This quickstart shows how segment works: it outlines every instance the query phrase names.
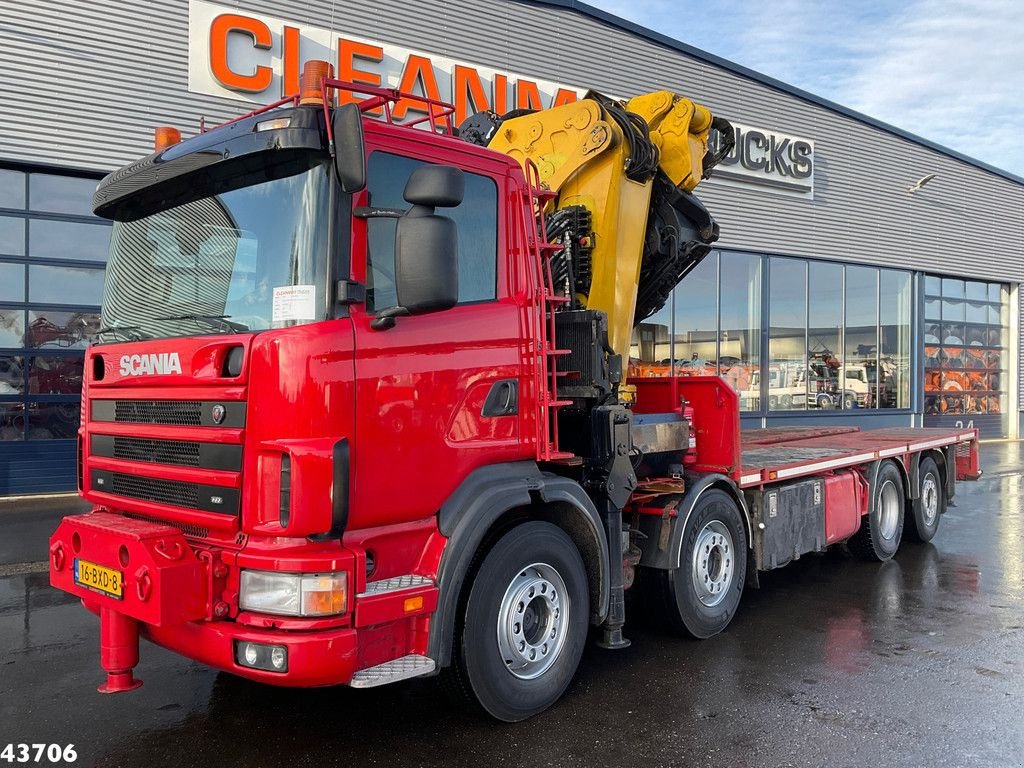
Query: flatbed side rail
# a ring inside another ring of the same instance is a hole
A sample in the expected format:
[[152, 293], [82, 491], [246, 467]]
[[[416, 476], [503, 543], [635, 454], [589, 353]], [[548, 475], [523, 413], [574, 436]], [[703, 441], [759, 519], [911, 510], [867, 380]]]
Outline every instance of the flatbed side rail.
[[[776, 443], [767, 449], [755, 445], [752, 450], [744, 451], [744, 465], [739, 480], [739, 486], [746, 488], [869, 464], [882, 459], [902, 459], [928, 450], [953, 449], [957, 480], [977, 480], [982, 473], [979, 467], [977, 430], [972, 429], [936, 436], [925, 430], [868, 430], [836, 437], [823, 436], [819, 441], [820, 447], [805, 439], [795, 441], [792, 446]], [[813, 457], [808, 451], [818, 451]]]

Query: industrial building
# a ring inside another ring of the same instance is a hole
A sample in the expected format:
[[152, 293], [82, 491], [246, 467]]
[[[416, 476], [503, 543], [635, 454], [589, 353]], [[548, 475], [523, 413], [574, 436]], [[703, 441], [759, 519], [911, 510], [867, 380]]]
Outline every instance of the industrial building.
[[295, 91], [302, 62], [315, 57], [335, 62], [339, 77], [439, 96], [456, 104], [460, 118], [475, 111], [541, 108], [574, 99], [590, 88], [618, 98], [663, 88], [687, 95], [734, 123], [737, 148], [698, 193], [722, 227], [718, 247], [675, 291], [667, 306], [637, 328], [630, 369], [637, 376], [718, 374], [739, 391], [743, 425], [816, 424], [977, 426], [985, 438], [1017, 438], [1020, 431], [1020, 284], [1024, 277], [1024, 179], [573, 0], [423, 0], [419, 2], [255, 0], [239, 5], [192, 0], [147, 3], [140, 0], [30, 0], [0, 8], [0, 38], [7, 49], [0, 68], [4, 118], [0, 123], [0, 496], [73, 490], [83, 351], [99, 329], [109, 223], [91, 215], [91, 195], [99, 177], [149, 152], [156, 125], [175, 125], [187, 136]]

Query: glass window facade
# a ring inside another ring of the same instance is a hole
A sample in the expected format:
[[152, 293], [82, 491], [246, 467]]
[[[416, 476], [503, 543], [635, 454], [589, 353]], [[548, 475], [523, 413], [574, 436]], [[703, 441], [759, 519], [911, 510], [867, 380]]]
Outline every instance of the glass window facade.
[[78, 427], [84, 350], [99, 328], [99, 312], [110, 231], [109, 223], [91, 215], [91, 198], [97, 179], [51, 173], [28, 173], [16, 168], [0, 168], [0, 442], [8, 446], [19, 441], [73, 440]]
[[[642, 377], [674, 375], [720, 375], [739, 393], [742, 412], [767, 414], [806, 411], [852, 411], [911, 408], [913, 283], [911, 272], [829, 262], [723, 251], [710, 254], [676, 289], [667, 306], [636, 329], [631, 350], [631, 375]], [[767, 342], [766, 356], [760, 347]]]
[[970, 425], [979, 427], [985, 437], [1006, 435], [1007, 387], [1012, 368], [1008, 353], [1008, 313], [1007, 290], [1002, 284], [927, 276], [924, 282], [924, 423], [928, 426]]

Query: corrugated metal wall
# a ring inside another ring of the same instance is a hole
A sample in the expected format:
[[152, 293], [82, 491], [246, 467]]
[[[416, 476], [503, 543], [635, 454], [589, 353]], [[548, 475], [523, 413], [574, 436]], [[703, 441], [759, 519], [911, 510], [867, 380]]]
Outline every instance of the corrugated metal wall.
[[[855, 261], [1016, 283], [1024, 281], [1024, 186], [813, 103], [573, 11], [507, 0], [312, 0], [247, 0], [240, 8], [464, 60], [621, 95], [662, 87], [683, 92], [740, 122], [810, 138], [815, 142], [815, 189], [813, 202], [754, 189], [708, 184], [700, 194], [722, 225], [723, 246]], [[187, 93], [188, 0], [29, 0], [0, 4], [0, 93], [4, 106], [0, 129], [0, 157], [108, 170], [148, 152], [153, 125], [172, 123], [192, 133], [200, 113], [216, 121], [239, 113], [241, 102]], [[939, 177], [916, 195], [907, 194], [906, 187], [929, 172]]]
[[76, 446], [74, 441], [54, 441], [0, 443], [0, 496], [69, 491], [76, 489]]
[[[392, 0], [317, 2], [250, 0], [239, 7], [324, 27], [333, 19], [337, 30], [625, 96], [652, 87], [668, 87], [694, 96], [728, 118], [814, 139], [816, 160], [814, 201], [791, 198], [756, 189], [708, 185], [701, 194], [722, 224], [723, 244], [792, 254], [915, 267], [943, 273], [1012, 281], [1024, 281], [1024, 186], [733, 73], [569, 10], [494, 0]], [[90, 0], [31, 0], [0, 5], [0, 35], [5, 53], [0, 68], [4, 120], [0, 122], [2, 156], [107, 170], [137, 157], [150, 147], [152, 125], [168, 123], [195, 130], [199, 113], [216, 120], [238, 113], [240, 102], [187, 93], [187, 0]], [[905, 187], [928, 172], [939, 177], [914, 196]]]

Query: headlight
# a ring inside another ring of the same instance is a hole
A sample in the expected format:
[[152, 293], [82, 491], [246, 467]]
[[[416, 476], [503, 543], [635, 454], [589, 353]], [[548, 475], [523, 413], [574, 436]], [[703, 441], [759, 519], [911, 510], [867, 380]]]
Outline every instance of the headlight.
[[347, 608], [347, 574], [343, 572], [322, 574], [298, 574], [243, 570], [241, 576], [239, 603], [241, 609], [263, 613], [306, 617], [334, 615], [344, 613]]

